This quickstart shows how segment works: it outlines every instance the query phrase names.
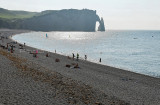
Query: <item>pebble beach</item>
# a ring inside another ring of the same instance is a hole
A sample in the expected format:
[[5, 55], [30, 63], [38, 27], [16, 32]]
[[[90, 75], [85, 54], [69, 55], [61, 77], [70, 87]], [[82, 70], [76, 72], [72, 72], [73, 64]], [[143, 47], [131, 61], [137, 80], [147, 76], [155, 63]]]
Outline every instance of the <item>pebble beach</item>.
[[[11, 37], [14, 35], [21, 33], [26, 33], [31, 32], [26, 30], [20, 30], [0, 29], [0, 92], [0, 105], [63, 105], [160, 105], [160, 78], [157, 78], [144, 75], [124, 70], [104, 65], [98, 64], [83, 60], [73, 60], [72, 57], [60, 55], [55, 53], [44, 51], [24, 45], [15, 42]], [[34, 51], [39, 50], [35, 58], [34, 56]], [[10, 49], [11, 44], [13, 47], [13, 53]], [[8, 47], [6, 46], [8, 42]]]

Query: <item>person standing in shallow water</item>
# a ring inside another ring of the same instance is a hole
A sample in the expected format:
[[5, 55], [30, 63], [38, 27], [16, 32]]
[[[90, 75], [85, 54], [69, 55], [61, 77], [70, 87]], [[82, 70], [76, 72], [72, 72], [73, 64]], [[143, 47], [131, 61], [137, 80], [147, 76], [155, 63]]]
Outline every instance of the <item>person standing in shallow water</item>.
[[99, 62], [101, 62], [101, 58], [100, 57]]
[[77, 62], [79, 58], [79, 54], [77, 52]]

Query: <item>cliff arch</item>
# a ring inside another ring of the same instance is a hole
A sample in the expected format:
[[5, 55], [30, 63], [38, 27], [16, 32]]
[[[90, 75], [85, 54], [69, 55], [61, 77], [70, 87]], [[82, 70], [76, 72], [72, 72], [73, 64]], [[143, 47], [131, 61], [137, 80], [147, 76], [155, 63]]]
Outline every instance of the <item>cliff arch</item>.
[[96, 21], [95, 30], [95, 31], [99, 31], [98, 30], [100, 24], [99, 21]]
[[98, 20], [99, 24], [98, 31], [105, 31], [104, 21], [103, 18], [102, 18]]

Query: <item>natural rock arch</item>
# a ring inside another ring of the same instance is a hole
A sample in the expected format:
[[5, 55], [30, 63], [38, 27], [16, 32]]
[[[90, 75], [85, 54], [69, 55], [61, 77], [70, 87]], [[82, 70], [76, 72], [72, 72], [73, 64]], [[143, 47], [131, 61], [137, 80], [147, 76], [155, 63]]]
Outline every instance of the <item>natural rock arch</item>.
[[98, 30], [100, 24], [99, 21], [96, 21], [95, 30], [95, 31], [99, 31]]
[[104, 21], [102, 17], [100, 21], [99, 19], [99, 24], [100, 24], [98, 28], [98, 31], [105, 31]]

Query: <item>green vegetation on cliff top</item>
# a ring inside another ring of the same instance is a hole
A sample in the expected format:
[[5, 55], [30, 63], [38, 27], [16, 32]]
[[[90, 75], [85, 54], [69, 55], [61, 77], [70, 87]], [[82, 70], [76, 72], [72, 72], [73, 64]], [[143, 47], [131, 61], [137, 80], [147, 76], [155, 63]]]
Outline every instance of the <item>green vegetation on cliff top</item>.
[[1, 8], [0, 9], [0, 18], [9, 19], [17, 19], [30, 18], [36, 15], [37, 13], [38, 12], [33, 12], [19, 11], [14, 11], [8, 10]]

